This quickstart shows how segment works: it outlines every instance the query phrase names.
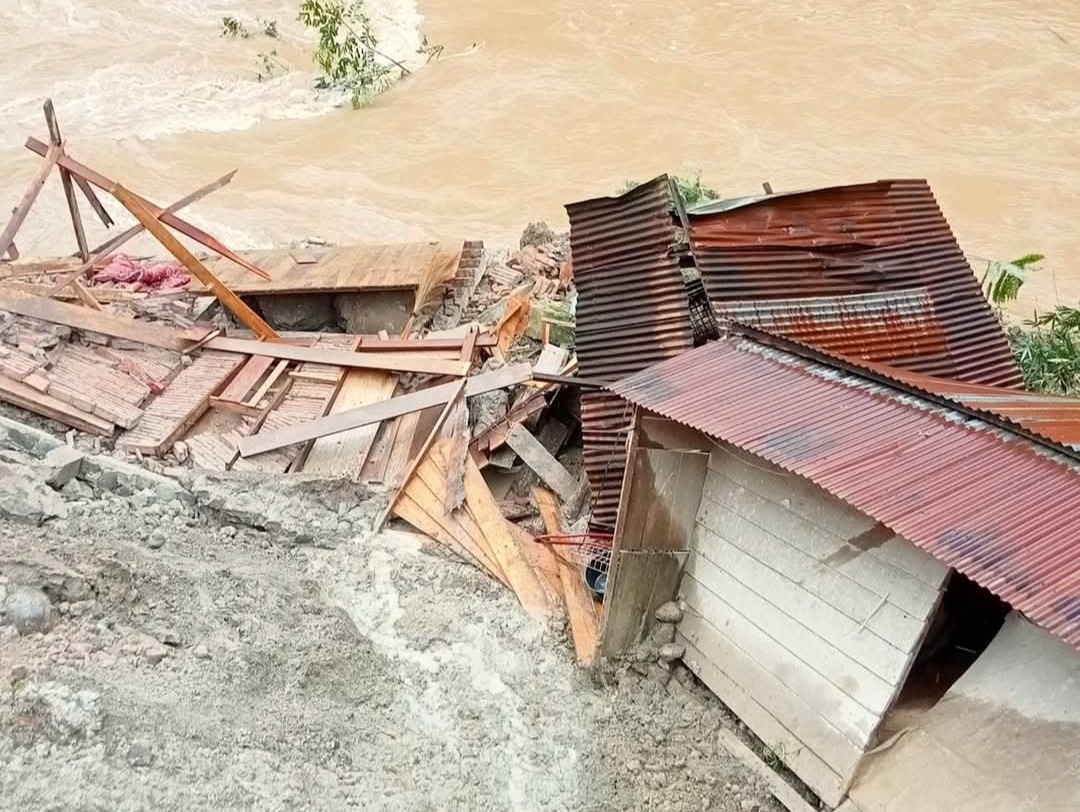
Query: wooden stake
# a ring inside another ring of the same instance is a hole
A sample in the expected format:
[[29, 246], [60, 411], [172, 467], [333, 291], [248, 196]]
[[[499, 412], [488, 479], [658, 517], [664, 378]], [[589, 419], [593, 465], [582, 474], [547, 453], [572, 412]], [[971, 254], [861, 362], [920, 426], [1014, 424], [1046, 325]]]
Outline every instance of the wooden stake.
[[418, 452], [405, 471], [401, 480], [401, 484], [391, 495], [386, 507], [376, 520], [373, 526], [373, 532], [378, 532], [382, 527], [397, 501], [418, 467], [425, 457], [459, 399], [463, 396], [468, 379], [463, 378], [455, 392], [446, 403], [431, 431]]
[[253, 331], [260, 340], [277, 338], [276, 332], [241, 299], [219, 280], [190, 252], [179, 241], [143, 204], [143, 200], [118, 184], [114, 184], [110, 191], [163, 246], [219, 299], [242, 323]]
[[[264, 279], [271, 280], [269, 274], [247, 260], [234, 253], [214, 237], [176, 216], [167, 212], [146, 199], [136, 195], [140, 204], [156, 218], [197, 242], [227, 258]], [[76, 161], [66, 154], [59, 157], [58, 162], [61, 167], [83, 178], [93, 185], [109, 192], [118, 184], [105, 176]], [[26, 147], [40, 155], [45, 155], [48, 149], [47, 145], [31, 137], [26, 141]]]
[[53, 145], [47, 148], [44, 155], [45, 159], [38, 172], [32, 180], [19, 202], [13, 210], [12, 216], [4, 230], [0, 234], [0, 257], [4, 256], [13, 245], [15, 236], [36, 200], [48, 177], [59, 160], [61, 152], [57, 146]]

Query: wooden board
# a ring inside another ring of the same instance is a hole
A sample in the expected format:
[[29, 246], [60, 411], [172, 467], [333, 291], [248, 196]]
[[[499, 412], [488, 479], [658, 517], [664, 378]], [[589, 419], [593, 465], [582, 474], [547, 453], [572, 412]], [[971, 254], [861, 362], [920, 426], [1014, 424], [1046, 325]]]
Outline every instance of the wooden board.
[[172, 350], [182, 350], [191, 342], [201, 340], [210, 331], [205, 328], [192, 328], [185, 330], [168, 328], [137, 321], [130, 318], [92, 310], [88, 308], [22, 293], [8, 288], [0, 288], [0, 309], [58, 324]]
[[[269, 274], [270, 280], [259, 279], [225, 259], [208, 261], [207, 266], [220, 280], [240, 295], [265, 295], [328, 292], [344, 293], [365, 291], [417, 289], [427, 277], [442, 278], [447, 272], [453, 278], [460, 258], [462, 242], [345, 246], [305, 251], [301, 263], [293, 256], [294, 248], [247, 252], [242, 255]], [[193, 290], [204, 291], [204, 286], [194, 286]]]
[[515, 594], [525, 610], [536, 619], [544, 621], [550, 618], [554, 610], [544, 588], [521, 551], [517, 542], [506, 528], [504, 519], [479, 469], [472, 460], [468, 458], [465, 469], [465, 484], [467, 504], [482, 530], [499, 567], [506, 576]]
[[[751, 662], [740, 659], [733, 665], [729, 665], [728, 650], [716, 644], [711, 637], [699, 643], [699, 618], [685, 617], [678, 631], [676, 640], [686, 647], [683, 660], [690, 670], [761, 739], [782, 756], [783, 761], [831, 807], [841, 800], [843, 780], [856, 766], [862, 755], [860, 750], [837, 733], [830, 741], [824, 738], [816, 716], [803, 705], [799, 698], [774, 682]], [[751, 685], [761, 685], [761, 692], [767, 692], [772, 710], [765, 709], [745, 688]], [[785, 707], [784, 716], [790, 727], [778, 722], [774, 713], [777, 707]]]
[[745, 744], [731, 731], [722, 727], [718, 732], [720, 744], [735, 758], [758, 775], [764, 781], [770, 792], [789, 812], [818, 812], [817, 808], [812, 806], [790, 785], [776, 772], [768, 766]]
[[40, 391], [22, 382], [0, 376], [0, 399], [11, 404], [85, 432], [107, 436], [113, 434], [114, 424]]
[[209, 398], [229, 377], [243, 361], [242, 357], [230, 354], [204, 351], [187, 368], [182, 371], [164, 393], [156, 398], [148, 407], [137, 425], [118, 440], [119, 446], [128, 450], [157, 455], [165, 453], [178, 438], [199, 419], [209, 407]]
[[219, 397], [221, 401], [244, 403], [252, 389], [275, 362], [271, 356], [251, 356], [244, 363], [240, 370], [221, 393]]
[[632, 456], [633, 474], [632, 495], [626, 502], [627, 515], [619, 547], [621, 551], [651, 550], [656, 551], [676, 551], [689, 549], [691, 537], [705, 479], [709, 455], [703, 452], [638, 448]]
[[[315, 440], [304, 466], [304, 472], [351, 479], [358, 481], [379, 429], [379, 424], [373, 424]], [[397, 383], [397, 377], [391, 373], [369, 370], [349, 370], [330, 409], [330, 415], [389, 399], [392, 395]]]
[[468, 364], [457, 360], [428, 359], [417, 353], [383, 353], [369, 352], [359, 353], [348, 350], [319, 347], [304, 347], [278, 342], [261, 342], [247, 339], [219, 338], [210, 341], [205, 345], [210, 349], [252, 355], [265, 355], [280, 359], [329, 365], [351, 368], [457, 376], [465, 375], [468, 371]]
[[517, 424], [510, 428], [505, 441], [537, 476], [556, 493], [564, 503], [577, 501], [581, 485], [551, 453], [523, 425]]
[[[386, 401], [324, 417], [290, 429], [243, 439], [240, 448], [241, 455], [246, 456], [334, 434], [436, 406], [442, 406], [455, 395], [459, 384], [451, 382], [397, 397]], [[473, 396], [527, 381], [531, 375], [529, 364], [516, 364], [469, 378], [465, 390], [465, 396]]]
[[663, 604], [674, 599], [687, 555], [683, 552], [627, 552], [614, 555], [609, 576], [601, 629], [601, 652], [606, 656], [613, 657], [622, 655], [643, 639], [654, 622], [655, 611]]
[[184, 442], [187, 446], [194, 465], [205, 470], [216, 471], [228, 471], [239, 455], [235, 445], [240, 436], [239, 432], [231, 432], [221, 435], [209, 432], [186, 438]]

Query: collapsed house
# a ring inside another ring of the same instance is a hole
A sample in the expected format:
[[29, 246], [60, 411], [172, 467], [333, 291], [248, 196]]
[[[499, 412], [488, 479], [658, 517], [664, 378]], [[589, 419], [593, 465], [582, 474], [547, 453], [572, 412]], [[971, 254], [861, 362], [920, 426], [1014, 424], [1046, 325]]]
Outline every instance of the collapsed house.
[[[1080, 496], [1077, 400], [1024, 392], [1007, 342], [924, 181], [894, 181], [717, 202], [686, 212], [665, 177], [624, 195], [570, 206], [579, 305], [580, 369], [608, 380], [606, 391], [582, 396], [589, 477], [616, 528], [599, 646], [604, 657], [639, 657], [649, 646], [655, 611], [676, 596], [685, 611], [676, 635], [685, 662], [761, 740], [768, 758], [787, 767], [826, 804], [856, 810], [1070, 808], [1080, 801], [1077, 772], [1036, 766], [1030, 752], [1059, 766], [1071, 762], [1080, 731], [1080, 621], [1071, 520]], [[1024, 659], [1054, 681], [1016, 672]], [[928, 775], [940, 779], [931, 792], [921, 788]]]

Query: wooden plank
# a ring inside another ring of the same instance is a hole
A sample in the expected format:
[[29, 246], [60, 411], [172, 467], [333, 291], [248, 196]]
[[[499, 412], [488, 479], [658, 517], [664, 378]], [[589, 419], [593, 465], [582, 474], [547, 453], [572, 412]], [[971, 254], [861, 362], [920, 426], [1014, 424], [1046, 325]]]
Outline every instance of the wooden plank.
[[566, 503], [578, 501], [580, 491], [582, 486], [550, 452], [522, 425], [516, 423], [508, 432], [506, 442], [521, 458], [530, 469]]
[[[247, 438], [242, 441], [240, 449], [242, 456], [249, 456], [266, 451], [376, 423], [431, 407], [445, 405], [456, 393], [459, 383], [451, 382], [397, 397], [386, 401], [324, 417], [290, 429]], [[473, 396], [524, 382], [532, 372], [527, 364], [515, 364], [466, 379], [465, 397]]]
[[[781, 504], [777, 504], [743, 488], [717, 473], [711, 471], [707, 487], [710, 498], [717, 504], [737, 512], [744, 519], [769, 534], [799, 549], [825, 566], [830, 567], [881, 596], [888, 596], [888, 601], [919, 620], [925, 620], [939, 589], [908, 573], [857, 547], [790, 512]], [[940, 571], [942, 579], [946, 571], [943, 567]], [[882, 540], [892, 535], [886, 532]]]
[[[909, 654], [834, 607], [829, 600], [805, 590], [800, 582], [782, 575], [705, 528], [701, 528], [694, 540], [695, 555], [691, 559], [688, 570], [714, 590], [737, 605], [755, 606], [754, 616], [764, 619], [775, 613], [781, 613], [795, 620], [805, 636], [804, 645], [812, 645], [811, 640], [819, 638], [845, 656], [860, 663], [881, 681], [875, 687], [869, 679], [861, 681], [878, 699], [883, 692], [886, 697], [904, 672]], [[871, 710], [881, 710], [879, 701], [868, 697], [860, 697]], [[733, 580], [744, 589], [731, 584], [720, 586], [718, 572]], [[768, 606], [762, 607], [744, 592], [750, 592], [767, 601]], [[919, 638], [913, 625], [911, 642]], [[708, 577], [702, 573], [703, 568], [711, 573]]]
[[[154, 217], [199, 243], [238, 264], [260, 277], [267, 278], [266, 272], [231, 251], [212, 236], [174, 215], [169, 213], [142, 197], [138, 197], [139, 202]], [[68, 155], [62, 153], [56, 162], [63, 168], [83, 178], [93, 185], [110, 192], [117, 186], [115, 182], [73, 159]], [[30, 136], [25, 144], [27, 148], [41, 155], [45, 155], [48, 149], [47, 145]]]
[[236, 443], [241, 434], [234, 431], [221, 435], [209, 432], [186, 438], [184, 442], [188, 448], [193, 464], [206, 470], [217, 471], [227, 471], [239, 455], [236, 449]]
[[179, 374], [166, 391], [152, 402], [135, 428], [125, 433], [118, 441], [121, 448], [146, 454], [163, 455], [209, 408], [209, 398], [237, 368], [243, 359], [232, 354], [205, 352]]
[[225, 307], [243, 324], [254, 331], [258, 337], [265, 340], [278, 337], [276, 332], [238, 296], [214, 276], [144, 205], [140, 198], [116, 183], [110, 191], [153, 236], [196, 278], [203, 282]]
[[54, 144], [45, 149], [43, 155], [45, 159], [28, 186], [22, 197], [13, 210], [12, 215], [4, 229], [0, 234], [0, 257], [4, 256], [13, 245], [15, 236], [23, 223], [41, 191], [45, 183], [59, 159], [61, 152], [60, 148]]
[[817, 808], [812, 806], [790, 785], [776, 772], [768, 766], [745, 744], [731, 731], [722, 727], [718, 732], [720, 745], [738, 761], [758, 775], [766, 785], [775, 799], [791, 812], [818, 812]]
[[643, 550], [670, 551], [688, 550], [705, 480], [709, 455], [701, 452], [659, 449], [638, 448], [631, 457], [633, 469], [633, 497], [628, 500], [625, 530], [621, 539], [620, 550], [627, 551]]
[[77, 176], [73, 176], [74, 181], [99, 219], [106, 228], [110, 228], [114, 223], [111, 216], [105, 208], [89, 183], [84, 179]]
[[[462, 398], [468, 379], [462, 379], [457, 385], [457, 390], [447, 402], [423, 444], [406, 470], [403, 477], [401, 488], [390, 494], [387, 505], [373, 524], [373, 532], [379, 531], [392, 510], [401, 490], [407, 486], [416, 469], [427, 455], [430, 448], [438, 436], [443, 425], [453, 410], [458, 400]], [[444, 510], [443, 514], [449, 512]]]
[[551, 617], [553, 611], [544, 588], [514, 539], [506, 528], [504, 519], [478, 467], [471, 459], [466, 460], [465, 475], [465, 485], [467, 502], [487, 540], [498, 565], [506, 577], [524, 609], [534, 618], [545, 621]]
[[268, 356], [252, 356], [247, 358], [240, 370], [228, 384], [218, 397], [222, 401], [230, 401], [238, 403], [246, 402], [251, 389], [258, 383], [269, 368], [274, 363], [274, 359]]
[[613, 555], [612, 568], [609, 573], [608, 588], [605, 598], [601, 634], [601, 650], [605, 656], [619, 656], [627, 652], [642, 639], [654, 623], [654, 615], [659, 606], [674, 599], [687, 555], [680, 552], [625, 552]]
[[0, 375], [0, 399], [11, 404], [84, 432], [108, 436], [115, 430], [113, 424], [81, 409], [35, 389], [27, 384]]
[[443, 495], [444, 507], [449, 512], [455, 511], [463, 505], [465, 500], [464, 483], [464, 464], [469, 452], [468, 447], [471, 437], [468, 423], [469, 419], [468, 408], [463, 398], [457, 400], [451, 414], [442, 430], [443, 445], [447, 459], [446, 468], [446, 484]]
[[595, 600], [585, 584], [582, 570], [562, 562], [559, 567], [560, 578], [575, 650], [579, 663], [588, 667], [594, 662], [597, 649], [599, 619]]
[[247, 402], [247, 405], [258, 406], [271, 388], [280, 378], [290, 363], [288, 360], [280, 360], [274, 368], [267, 376], [260, 386], [255, 391]]
[[[707, 589], [693, 575], [685, 574], [682, 580], [680, 596], [694, 614], [698, 615], [737, 649], [740, 656], [750, 660], [798, 697], [818, 718], [814, 723], [831, 726], [861, 751], [868, 748], [881, 715], [868, 710], [810, 665], [802, 661], [779, 641], [770, 636], [770, 631], [781, 634], [787, 642], [792, 641], [777, 624], [762, 620], [768, 630], [760, 628], [753, 622], [760, 617], [749, 617]], [[852, 683], [856, 675], [851, 672]]]
[[96, 311], [66, 303], [26, 294], [3, 286], [0, 290], [0, 309], [58, 324], [172, 350], [181, 351], [189, 342], [200, 340], [207, 332], [205, 328], [193, 328], [186, 330], [169, 328], [136, 321], [130, 318]]
[[[304, 472], [351, 479], [358, 481], [379, 429], [379, 424], [373, 424], [315, 440], [304, 466]], [[389, 399], [397, 385], [397, 375], [380, 371], [354, 369], [347, 372], [341, 388], [330, 409], [330, 415]]]
[[551, 553], [550, 546], [537, 543], [535, 539], [528, 531], [508, 520], [504, 519], [506, 529], [516, 543], [546, 592], [548, 602], [554, 611], [565, 605], [560, 574], [560, 563]]
[[398, 372], [409, 372], [460, 377], [468, 373], [467, 365], [459, 361], [368, 352], [360, 353], [335, 349], [327, 349], [316, 347], [301, 347], [278, 342], [260, 342], [246, 339], [216, 338], [207, 345], [212, 349], [254, 355], [268, 355], [276, 358], [362, 369], [373, 369]]
[[[762, 460], [755, 459], [753, 466], [729, 454], [717, 450], [710, 461], [710, 470], [765, 500], [783, 506], [784, 510], [797, 516], [819, 529], [846, 541], [854, 539], [876, 526], [877, 522], [803, 477], [790, 474]], [[883, 542], [867, 548], [865, 553], [909, 574], [936, 589], [949, 570], [945, 564], [900, 537], [894, 535]]]
[[744, 519], [729, 509], [712, 501], [707, 484], [697, 520], [708, 530], [817, 597], [903, 651], [920, 634], [923, 623], [887, 601], [881, 602], [882, 595], [867, 588]]
[[844, 779], [854, 770], [863, 752], [839, 733], [826, 725], [793, 694], [752, 661], [742, 656], [722, 635], [716, 634], [697, 615], [687, 615], [677, 629], [677, 641], [686, 646], [683, 661], [753, 732], [778, 754], [789, 768], [831, 806], [840, 801]]

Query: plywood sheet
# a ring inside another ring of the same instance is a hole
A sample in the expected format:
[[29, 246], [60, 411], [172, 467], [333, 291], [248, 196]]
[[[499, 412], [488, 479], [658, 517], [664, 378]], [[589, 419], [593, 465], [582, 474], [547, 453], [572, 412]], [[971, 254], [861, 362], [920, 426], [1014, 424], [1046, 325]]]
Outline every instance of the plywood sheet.
[[[462, 242], [449, 243], [419, 243], [347, 246], [309, 250], [302, 259], [315, 261], [298, 262], [289, 249], [250, 252], [242, 255], [270, 274], [270, 280], [265, 280], [224, 258], [206, 262], [208, 269], [233, 291], [243, 295], [261, 295], [328, 292], [340, 293], [384, 290], [419, 289], [428, 279], [439, 280], [454, 276], [460, 259]], [[191, 290], [203, 292], [202, 286], [193, 286]]]

